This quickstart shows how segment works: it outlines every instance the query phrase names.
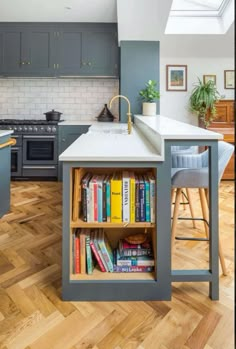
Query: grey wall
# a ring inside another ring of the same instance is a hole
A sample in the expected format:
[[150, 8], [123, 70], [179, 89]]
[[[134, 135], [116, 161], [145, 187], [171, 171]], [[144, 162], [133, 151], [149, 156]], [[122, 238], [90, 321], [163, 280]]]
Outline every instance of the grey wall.
[[[121, 66], [120, 77], [120, 94], [127, 96], [131, 103], [131, 114], [142, 114], [142, 101], [139, 97], [139, 91], [144, 88], [147, 81], [151, 79], [157, 81], [159, 90], [159, 42], [157, 41], [121, 41], [120, 47], [121, 57], [120, 68]], [[121, 122], [127, 122], [127, 103], [123, 100], [120, 104], [120, 118]], [[159, 101], [157, 101], [157, 113], [159, 113]]]

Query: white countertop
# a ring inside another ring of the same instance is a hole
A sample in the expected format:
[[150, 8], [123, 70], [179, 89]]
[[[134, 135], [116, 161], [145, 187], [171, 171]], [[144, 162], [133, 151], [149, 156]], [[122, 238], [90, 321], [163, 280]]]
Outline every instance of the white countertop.
[[95, 123], [95, 124], [99, 122], [95, 120], [69, 120], [67, 121], [63, 121], [57, 124], [60, 126], [65, 126], [82, 125], [91, 125]]
[[127, 124], [115, 123], [102, 123], [96, 122], [89, 128], [89, 132], [80, 137], [58, 157], [60, 161], [155, 161], [164, 161], [165, 157], [164, 150], [164, 143], [166, 139], [181, 140], [214, 140], [223, 139], [222, 135], [218, 133], [210, 131], [184, 123], [160, 115], [148, 117], [148, 116], [134, 115], [135, 126], [133, 126], [131, 135], [127, 135]]
[[185, 123], [163, 116], [159, 115], [153, 116], [149, 116], [135, 115], [135, 123], [138, 121], [142, 122], [143, 124], [147, 126], [155, 132], [159, 134], [164, 139], [192, 140], [195, 139], [207, 140], [218, 139], [223, 139], [222, 134], [214, 132], [195, 126]]
[[3, 137], [11, 134], [15, 131], [11, 130], [0, 130], [0, 137]]

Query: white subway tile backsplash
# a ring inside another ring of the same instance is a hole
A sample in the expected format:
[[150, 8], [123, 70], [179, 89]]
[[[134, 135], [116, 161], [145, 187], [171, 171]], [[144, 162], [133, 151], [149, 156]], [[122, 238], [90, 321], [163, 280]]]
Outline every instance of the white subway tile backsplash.
[[[43, 113], [53, 109], [63, 112], [63, 120], [88, 120], [95, 119], [104, 107], [104, 104], [108, 104], [110, 99], [115, 95], [119, 93], [119, 79], [80, 79], [76, 78], [54, 79], [41, 78], [37, 79], [16, 79], [0, 79], [0, 80], [0, 118], [10, 118], [43, 119]], [[117, 116], [118, 114], [118, 103], [116, 100], [111, 111]]]

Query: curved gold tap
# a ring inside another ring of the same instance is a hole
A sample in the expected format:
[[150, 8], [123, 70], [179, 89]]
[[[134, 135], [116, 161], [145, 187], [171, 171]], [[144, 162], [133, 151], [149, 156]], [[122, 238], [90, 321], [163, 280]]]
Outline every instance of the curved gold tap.
[[109, 106], [111, 109], [112, 103], [116, 98], [122, 98], [126, 100], [128, 104], [128, 110], [127, 114], [128, 124], [128, 134], [131, 134], [132, 129], [131, 112], [131, 108], [129, 99], [125, 96], [121, 95], [117, 95], [113, 97], [112, 98], [110, 101]]

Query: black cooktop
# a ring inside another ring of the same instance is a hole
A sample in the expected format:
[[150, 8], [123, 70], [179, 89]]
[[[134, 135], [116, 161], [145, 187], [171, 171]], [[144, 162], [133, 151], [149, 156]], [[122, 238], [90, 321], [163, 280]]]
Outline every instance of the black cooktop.
[[55, 121], [40, 120], [18, 119], [0, 119], [0, 125], [56, 125], [60, 122], [64, 121], [65, 120]]

